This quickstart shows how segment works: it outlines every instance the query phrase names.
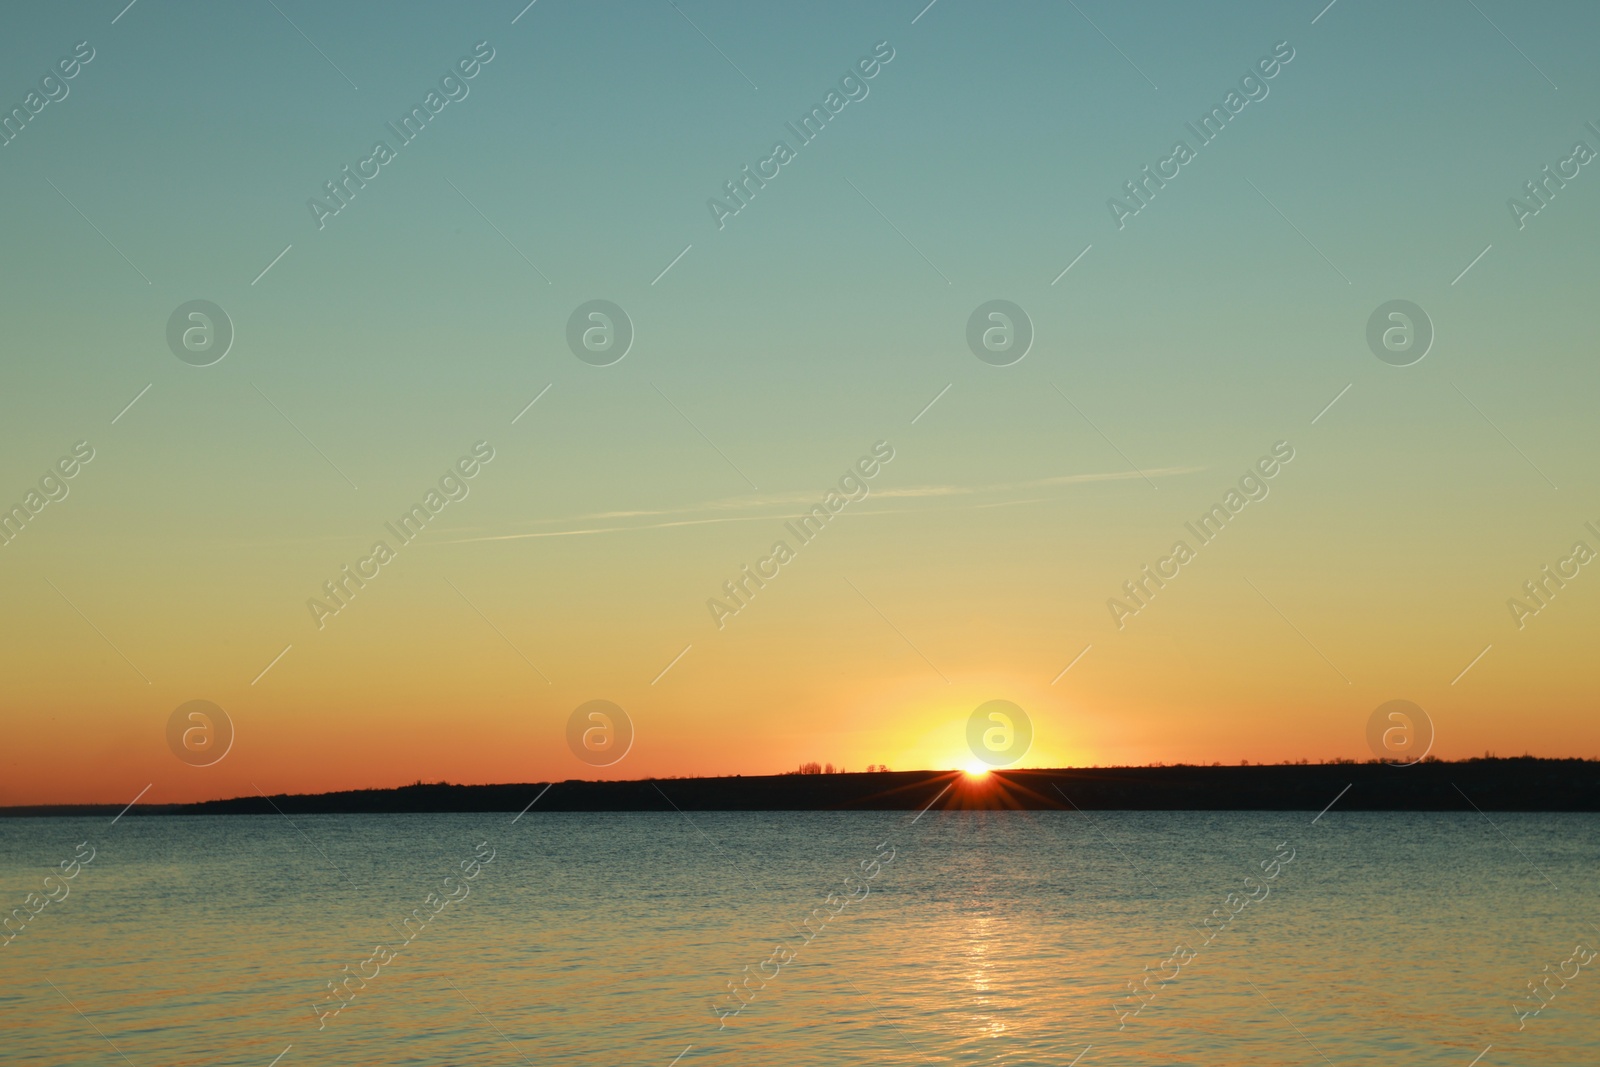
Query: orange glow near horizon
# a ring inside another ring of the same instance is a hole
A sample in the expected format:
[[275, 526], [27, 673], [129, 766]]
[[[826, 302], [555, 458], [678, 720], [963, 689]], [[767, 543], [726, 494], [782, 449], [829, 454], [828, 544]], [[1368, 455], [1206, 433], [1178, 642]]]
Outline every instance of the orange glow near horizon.
[[[158, 653], [171, 634], [124, 646], [153, 683], [148, 687], [109, 647], [81, 666], [43, 637], [46, 631], [85, 625], [64, 601], [50, 608], [49, 626], [0, 621], [10, 655], [42, 666], [12, 699], [37, 709], [48, 729], [22, 734], [0, 760], [0, 805], [127, 802], [144, 790], [141, 803], [178, 803], [239, 796], [392, 788], [420, 781], [469, 784], [776, 774], [813, 760], [859, 770], [869, 765], [914, 769], [978, 770], [965, 734], [972, 710], [997, 697], [1015, 702], [1031, 718], [1032, 743], [1017, 762], [981, 780], [987, 788], [1015, 770], [1062, 767], [1370, 759], [1364, 729], [1375, 707], [1403, 692], [1440, 725], [1432, 754], [1449, 760], [1485, 753], [1595, 756], [1600, 726], [1582, 726], [1579, 701], [1550, 707], [1575, 728], [1528, 738], [1499, 709], [1518, 699], [1512, 685], [1533, 654], [1497, 645], [1453, 691], [1449, 684], [1466, 663], [1441, 658], [1428, 687], [1382, 671], [1374, 681], [1358, 673], [1354, 692], [1282, 672], [1250, 677], [1228, 692], [1227, 730], [1175, 673], [1146, 672], [1133, 696], [1118, 681], [1143, 655], [1133, 643], [1099, 645], [1052, 689], [1051, 649], [1026, 650], [1044, 665], [1029, 675], [1019, 667], [950, 668], [948, 684], [919, 663], [902, 662], [888, 679], [857, 662], [840, 674], [806, 675], [776, 694], [770, 680], [784, 663], [841, 655], [838, 638], [825, 629], [804, 631], [795, 648], [769, 649], [761, 632], [729, 626], [724, 643], [699, 642], [652, 684], [684, 646], [617, 636], [618, 654], [648, 665], [627, 679], [567, 657], [586, 630], [558, 634], [519, 622], [514, 599], [462, 584], [462, 571], [449, 576], [521, 647], [544, 649], [563, 666], [547, 684], [439, 579], [433, 609], [458, 613], [426, 657], [413, 654], [430, 630], [385, 614], [357, 615], [364, 627], [334, 628], [285, 652], [240, 650], [197, 682]], [[169, 747], [167, 728], [175, 709], [196, 698], [212, 700], [231, 717], [236, 735], [224, 758], [210, 766], [186, 765]], [[579, 759], [566, 732], [574, 710], [600, 697], [624, 710], [634, 733], [622, 759], [604, 766]], [[1023, 653], [987, 646], [967, 649], [973, 660], [1003, 664]], [[135, 621], [111, 612], [95, 621], [109, 632], [139, 631]], [[45, 676], [67, 679], [83, 699], [51, 697]], [[474, 640], [473, 619], [497, 644]]]

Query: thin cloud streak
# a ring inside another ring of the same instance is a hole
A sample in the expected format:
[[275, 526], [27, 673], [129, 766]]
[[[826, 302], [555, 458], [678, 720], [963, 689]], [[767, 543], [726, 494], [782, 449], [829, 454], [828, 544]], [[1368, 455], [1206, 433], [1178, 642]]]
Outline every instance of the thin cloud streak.
[[[808, 506], [819, 502], [828, 490], [765, 495], [759, 498], [729, 498], [684, 508], [598, 512], [560, 518], [529, 520], [532, 524], [543, 525], [627, 518], [655, 518], [709, 511], [750, 511], [759, 509], [759, 513], [673, 519], [668, 521], [604, 526], [588, 526], [566, 530], [540, 530], [433, 541], [440, 545], [603, 534], [733, 522], [776, 521], [794, 517], [789, 511], [772, 511], [776, 507]], [[917, 486], [873, 491], [867, 499], [903, 500], [936, 499], [1081, 484], [1141, 479], [1141, 475], [1131, 471], [1054, 476], [1042, 479], [985, 486]], [[1050, 502], [1051, 498], [1034, 496], [1023, 499], [971, 505], [978, 509]], [[1155, 468], [1147, 472], [1150, 476], [1174, 476], [1198, 472], [1202, 467]], [[879, 515], [903, 513], [907, 508], [862, 509], [858, 506], [851, 509], [852, 514]]]

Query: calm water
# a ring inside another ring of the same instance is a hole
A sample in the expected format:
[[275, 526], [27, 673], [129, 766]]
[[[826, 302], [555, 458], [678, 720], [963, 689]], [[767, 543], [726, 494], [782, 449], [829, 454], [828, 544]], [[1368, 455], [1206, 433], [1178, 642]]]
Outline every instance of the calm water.
[[[0, 954], [0, 1063], [266, 1066], [287, 1048], [280, 1064], [1468, 1064], [1492, 1042], [1482, 1066], [1600, 1062], [1600, 959], [1579, 970], [1574, 945], [1600, 946], [1594, 876], [1600, 870], [1600, 818], [1585, 815], [1307, 813], [751, 813], [0, 820], [0, 895], [17, 908], [82, 841], [93, 858]], [[373, 976], [320, 1031], [316, 1009], [330, 980], [358, 971]], [[1169, 979], [1120, 1030], [1117, 1004], [1147, 968]], [[1562, 968], [1541, 1011], [1517, 1031], [1529, 981]], [[814, 924], [809, 944], [797, 926], [830, 892], [869, 892]], [[751, 999], [721, 1030], [713, 1003], [732, 1004], [726, 984], [751, 977]], [[469, 882], [457, 882], [480, 841], [494, 860]], [[433, 915], [407, 945], [400, 924], [415, 909]], [[425, 898], [469, 893], [435, 913]], [[377, 944], [399, 953], [386, 963], [368, 963]], [[1294, 850], [1269, 880], [1261, 864]], [[1224, 928], [1196, 929], [1242, 907]]]

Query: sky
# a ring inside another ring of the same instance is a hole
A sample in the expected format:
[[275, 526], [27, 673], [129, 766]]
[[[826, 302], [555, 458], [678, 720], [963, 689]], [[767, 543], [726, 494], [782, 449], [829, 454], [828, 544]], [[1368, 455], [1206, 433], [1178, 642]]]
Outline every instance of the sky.
[[[0, 398], [0, 505], [27, 515], [0, 550], [1, 803], [169, 801], [408, 784], [777, 773], [811, 760], [910, 769], [969, 765], [968, 719], [994, 699], [1022, 708], [1033, 740], [1012, 766], [1365, 759], [1374, 709], [1401, 698], [1424, 710], [1435, 756], [1600, 754], [1594, 703], [1600, 587], [1574, 543], [1599, 551], [1592, 306], [1599, 179], [1573, 146], [1600, 151], [1599, 9], [1575, 3], [970, 3], [710, 3], [212, 4], [117, 0], [18, 9], [0, 46], [0, 107], [26, 115], [0, 153], [9, 248], [0, 265], [7, 341]], [[1379, 359], [1367, 322], [1396, 299], [1421, 307], [1434, 336], [1421, 360]], [[623, 709], [632, 744], [604, 767], [568, 742], [573, 714], [594, 699]], [[977, 356], [968, 319], [996, 299], [1022, 309], [1033, 339], [1021, 359]], [[168, 739], [177, 709], [199, 699], [221, 708], [234, 736], [212, 763]], [[578, 358], [568, 321], [597, 299], [623, 309], [627, 352]], [[221, 308], [234, 336], [218, 361], [172, 347], [193, 300]], [[1180, 542], [1193, 554], [1140, 605], [1123, 588]], [[844, 479], [853, 495], [808, 542], [787, 528]], [[1243, 503], [1209, 544], [1188, 529], [1244, 480]], [[724, 589], [746, 566], [778, 569], [735, 613]], [[348, 566], [374, 574], [340, 606], [322, 589]], [[1540, 606], [1523, 591], [1547, 565], [1573, 574]], [[740, 205], [724, 188], [745, 169], [772, 176]], [[347, 168], [369, 176], [341, 205], [324, 188]], [[427, 527], [404, 543], [387, 526], [422, 504]], [[1535, 201], [1523, 189], [1548, 167], [1572, 176]], [[1229, 121], [1207, 144], [1189, 128], [1217, 107]], [[816, 106], [830, 118], [808, 142], [789, 129]], [[410, 142], [391, 129], [417, 104], [429, 119]]]

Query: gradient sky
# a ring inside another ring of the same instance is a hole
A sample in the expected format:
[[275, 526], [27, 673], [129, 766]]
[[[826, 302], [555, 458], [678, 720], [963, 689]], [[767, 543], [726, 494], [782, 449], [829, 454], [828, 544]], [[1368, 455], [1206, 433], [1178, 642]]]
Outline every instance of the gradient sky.
[[[1600, 579], [1587, 568], [1519, 631], [1505, 602], [1599, 524], [1593, 298], [1600, 169], [1588, 165], [1519, 231], [1505, 203], [1600, 123], [1600, 9], [1581, 3], [1335, 3], [1188, 3], [851, 4], [611, 3], [316, 5], [112, 0], [18, 9], [0, 46], [0, 103], [10, 108], [83, 39], [96, 56], [0, 155], [9, 253], [0, 263], [8, 350], [0, 396], [0, 503], [14, 504], [80, 439], [97, 455], [0, 555], [1, 803], [158, 800], [406, 784], [775, 772], [808, 760], [902, 768], [963, 765], [965, 717], [991, 698], [1026, 708], [1036, 734], [1024, 765], [1366, 758], [1366, 720], [1387, 699], [1416, 700], [1437, 725], [1436, 755], [1594, 755]], [[705, 603], [880, 439], [896, 449], [865, 502], [853, 504], [719, 632]], [[305, 604], [480, 439], [497, 451], [470, 488], [320, 632]], [[1119, 632], [1105, 603], [1282, 439], [1297, 455], [1230, 527]], [[705, 205], [882, 40], [896, 51], [869, 86], [721, 231]], [[496, 58], [321, 231], [306, 204], [482, 40]], [[1122, 230], [1105, 205], [1283, 40], [1296, 57]], [[223, 706], [238, 730], [232, 752], [211, 768], [185, 767], [165, 746], [168, 715], [193, 698]], [[627, 759], [596, 772], [566, 749], [567, 716], [591, 698], [622, 705], [638, 733]], [[1367, 316], [1396, 297], [1426, 308], [1438, 334], [1427, 359], [1396, 369], [1367, 350]], [[238, 332], [227, 358], [196, 369], [167, 350], [166, 318], [192, 298], [220, 303]], [[638, 335], [625, 360], [594, 368], [566, 348], [567, 316], [595, 297], [624, 306]], [[1021, 363], [994, 368], [966, 348], [967, 315], [996, 297], [1025, 308], [1037, 339]]]

